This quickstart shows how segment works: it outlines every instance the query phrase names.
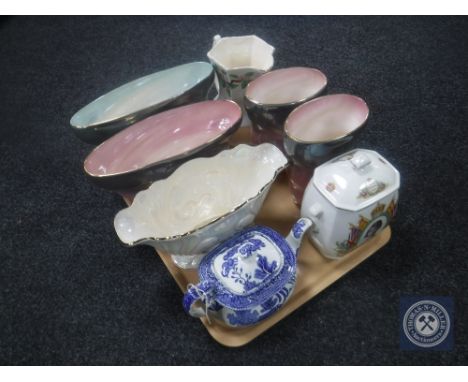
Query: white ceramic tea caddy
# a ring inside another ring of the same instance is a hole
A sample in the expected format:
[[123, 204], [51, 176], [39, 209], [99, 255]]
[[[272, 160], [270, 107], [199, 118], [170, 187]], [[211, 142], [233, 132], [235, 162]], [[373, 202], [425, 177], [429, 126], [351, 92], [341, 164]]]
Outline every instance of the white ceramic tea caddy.
[[186, 312], [194, 317], [208, 316], [219, 320], [232, 327], [252, 325], [270, 316], [283, 306], [292, 293], [296, 280], [296, 257], [303, 235], [312, 223], [308, 218], [301, 218], [296, 222], [288, 236], [284, 238], [277, 232], [267, 227], [259, 226], [249, 228], [237, 234], [208, 253], [200, 263], [199, 272], [200, 282], [196, 285], [189, 285], [183, 300], [183, 305]]
[[313, 226], [309, 231], [308, 236], [316, 248], [326, 257], [336, 260], [365, 242], [386, 227], [395, 215], [397, 209], [398, 191], [400, 184], [400, 176], [398, 171], [385, 159], [375, 151], [361, 149], [357, 149], [342, 155], [327, 162], [316, 168], [313, 177], [306, 188], [301, 210], [301, 216], [310, 218], [313, 222]]

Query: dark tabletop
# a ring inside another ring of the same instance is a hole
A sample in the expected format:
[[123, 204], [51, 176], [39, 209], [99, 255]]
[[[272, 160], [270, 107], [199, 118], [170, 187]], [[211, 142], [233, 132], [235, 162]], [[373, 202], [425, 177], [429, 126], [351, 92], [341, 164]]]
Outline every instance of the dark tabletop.
[[[466, 18], [402, 17], [229, 17], [49, 18], [24, 18], [0, 19], [0, 225], [0, 364], [462, 364], [468, 361], [467, 289], [468, 285], [467, 212], [468, 47]], [[360, 147], [377, 150], [400, 170], [402, 179], [399, 211], [390, 244], [246, 347], [231, 350], [216, 343], [199, 322], [186, 316], [181, 307], [181, 292], [151, 247], [125, 248], [113, 230], [113, 217], [124, 204], [117, 195], [98, 189], [85, 180], [81, 163], [92, 147], [76, 139], [69, 126], [70, 118], [78, 109], [101, 94], [142, 75], [190, 61], [205, 60], [214, 34], [226, 35], [256, 34], [276, 47], [275, 67], [308, 66], [320, 68], [329, 77], [329, 93], [348, 92], [364, 97], [371, 109], [370, 121], [360, 138]], [[399, 300], [401, 295], [451, 295], [455, 300], [455, 349], [450, 352], [404, 352], [399, 349]]]

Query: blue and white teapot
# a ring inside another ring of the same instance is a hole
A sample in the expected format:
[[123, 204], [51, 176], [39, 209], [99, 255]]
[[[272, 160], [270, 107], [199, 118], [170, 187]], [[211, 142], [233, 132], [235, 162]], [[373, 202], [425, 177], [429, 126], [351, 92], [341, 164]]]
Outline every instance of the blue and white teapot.
[[189, 285], [183, 299], [183, 305], [186, 312], [194, 317], [208, 316], [219, 320], [232, 327], [252, 325], [268, 317], [282, 307], [292, 293], [296, 280], [296, 257], [303, 235], [313, 222], [307, 218], [302, 218], [296, 222], [288, 236], [284, 238], [277, 232], [267, 227], [259, 226], [253, 227], [243, 230], [215, 248], [204, 257], [199, 266], [199, 278], [200, 282], [196, 285]]

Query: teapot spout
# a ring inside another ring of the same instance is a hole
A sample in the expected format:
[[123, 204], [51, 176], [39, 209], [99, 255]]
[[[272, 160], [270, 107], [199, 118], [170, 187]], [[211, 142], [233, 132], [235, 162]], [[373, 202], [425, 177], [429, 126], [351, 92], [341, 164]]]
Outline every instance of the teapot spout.
[[286, 239], [287, 242], [296, 254], [297, 255], [298, 250], [302, 241], [302, 238], [307, 230], [311, 227], [313, 223], [311, 219], [305, 218], [301, 218], [295, 223]]

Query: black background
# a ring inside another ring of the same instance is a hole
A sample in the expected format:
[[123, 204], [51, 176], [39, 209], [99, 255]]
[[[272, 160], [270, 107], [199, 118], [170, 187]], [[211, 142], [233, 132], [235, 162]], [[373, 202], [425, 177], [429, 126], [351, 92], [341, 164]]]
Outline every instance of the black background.
[[[0, 24], [0, 227], [0, 363], [7, 364], [462, 364], [468, 362], [467, 301], [467, 127], [468, 22], [467, 18], [405, 17], [147, 17], [130, 18], [84, 17], [31, 18], [1, 19]], [[377, 150], [402, 172], [401, 202], [391, 241], [384, 249], [243, 349], [228, 349], [216, 343], [197, 320], [187, 317], [181, 307], [182, 294], [151, 247], [124, 248], [116, 236], [112, 223], [115, 213], [124, 205], [119, 197], [88, 184], [82, 173], [82, 161], [92, 147], [75, 139], [67, 123], [75, 111], [96, 97], [131, 79], [182, 63], [205, 59], [213, 35], [257, 34], [276, 47], [275, 67], [303, 65], [320, 68], [329, 78], [329, 93], [350, 92], [365, 98], [371, 108], [370, 122], [361, 136], [361, 147]], [[443, 295], [455, 297], [455, 349], [451, 352], [404, 352], [399, 350], [399, 297], [405, 295]]]

